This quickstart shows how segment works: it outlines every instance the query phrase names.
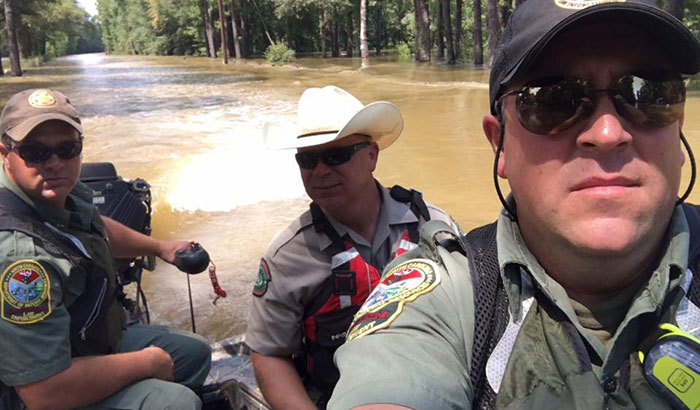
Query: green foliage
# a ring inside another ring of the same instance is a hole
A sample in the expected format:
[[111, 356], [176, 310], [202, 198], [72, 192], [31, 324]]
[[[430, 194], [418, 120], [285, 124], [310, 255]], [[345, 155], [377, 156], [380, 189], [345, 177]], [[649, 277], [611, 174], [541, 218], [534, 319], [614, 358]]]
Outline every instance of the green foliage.
[[396, 52], [399, 59], [400, 60], [409, 60], [413, 58], [413, 52], [408, 44], [404, 43], [401, 43], [396, 46]]
[[289, 49], [285, 44], [281, 43], [275, 43], [268, 47], [264, 54], [268, 62], [273, 63], [289, 63], [295, 61], [295, 52], [293, 49]]
[[24, 57], [37, 56], [42, 60], [51, 59], [57, 56], [78, 53], [102, 51], [103, 49], [99, 36], [99, 25], [84, 10], [78, 7], [75, 0], [24, 0], [14, 3], [18, 6], [16, 12], [19, 16], [17, 32], [21, 53]]
[[43, 56], [43, 60], [44, 62], [52, 60], [57, 57], [56, 56], [56, 52], [54, 47], [52, 43], [48, 42], [47, 42], [45, 46], [45, 53]]

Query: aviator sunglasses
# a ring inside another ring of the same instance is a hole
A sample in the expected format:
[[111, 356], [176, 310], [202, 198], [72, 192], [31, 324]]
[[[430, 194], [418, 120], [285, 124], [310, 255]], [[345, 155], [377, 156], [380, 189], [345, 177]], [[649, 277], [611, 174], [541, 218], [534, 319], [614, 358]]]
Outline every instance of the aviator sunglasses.
[[11, 150], [16, 152], [23, 160], [29, 163], [42, 163], [47, 161], [55, 153], [61, 160], [69, 160], [81, 154], [83, 146], [82, 141], [82, 137], [78, 140], [62, 142], [54, 146], [50, 146], [42, 144], [32, 143], [24, 143], [12, 146]]
[[335, 166], [340, 165], [350, 160], [354, 153], [372, 144], [370, 143], [372, 142], [366, 141], [351, 145], [328, 149], [320, 151], [308, 151], [296, 153], [295, 158], [300, 168], [305, 169], [314, 169], [320, 160], [322, 162], [328, 166]]
[[625, 119], [635, 124], [654, 128], [658, 128], [673, 124], [682, 114], [684, 109], [686, 81], [677, 73], [668, 71], [629, 74], [625, 74], [613, 81], [609, 88], [597, 89], [587, 80], [569, 77], [561, 77], [542, 79], [531, 82], [523, 88], [506, 93], [498, 99], [499, 104], [508, 95], [516, 95], [516, 110], [519, 122], [527, 130], [533, 133], [543, 135], [551, 135], [559, 133], [593, 114], [598, 93], [607, 93], [613, 102], [617, 112]]

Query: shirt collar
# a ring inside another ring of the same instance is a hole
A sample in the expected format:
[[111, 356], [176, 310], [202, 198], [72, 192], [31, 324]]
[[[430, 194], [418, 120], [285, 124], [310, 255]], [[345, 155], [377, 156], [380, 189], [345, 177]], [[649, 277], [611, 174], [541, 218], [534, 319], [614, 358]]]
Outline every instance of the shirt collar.
[[[551, 277], [547, 273], [527, 247], [519, 229], [519, 225], [509, 218], [507, 211], [502, 210], [498, 220], [497, 231], [498, 260], [501, 273], [509, 301], [511, 314], [517, 318], [520, 314], [520, 308], [523, 298], [528, 296], [528, 291], [522, 287], [524, 270], [528, 271], [541, 290], [558, 306], [566, 312], [570, 307], [567, 294], [563, 287]], [[666, 295], [670, 285], [674, 286], [680, 283], [680, 278], [671, 278], [672, 267], [685, 274], [687, 267], [689, 240], [689, 228], [681, 206], [676, 206], [667, 233], [669, 240], [667, 248], [644, 290], [648, 295], [653, 305], [658, 306]], [[508, 200], [509, 204], [514, 204], [513, 198], [509, 196]]]
[[[410, 209], [410, 204], [397, 201], [392, 198], [389, 190], [376, 181], [377, 189], [379, 190], [381, 199], [380, 212], [377, 223], [377, 230], [375, 234], [374, 243], [370, 244], [365, 238], [334, 218], [321, 208], [335, 230], [342, 237], [349, 236], [352, 241], [356, 244], [370, 248], [376, 248], [390, 237], [391, 230], [390, 226], [420, 222]], [[331, 245], [331, 240], [325, 235], [319, 235], [319, 246], [322, 251]]]
[[70, 225], [84, 230], [89, 230], [92, 216], [92, 190], [87, 186], [79, 182], [69, 195], [67, 199], [67, 205], [69, 204], [76, 212], [72, 212], [67, 209], [53, 207], [30, 197], [15, 184], [5, 172], [4, 169], [0, 173], [0, 186], [4, 187], [12, 192], [39, 215], [43, 220], [60, 229], [65, 231]]

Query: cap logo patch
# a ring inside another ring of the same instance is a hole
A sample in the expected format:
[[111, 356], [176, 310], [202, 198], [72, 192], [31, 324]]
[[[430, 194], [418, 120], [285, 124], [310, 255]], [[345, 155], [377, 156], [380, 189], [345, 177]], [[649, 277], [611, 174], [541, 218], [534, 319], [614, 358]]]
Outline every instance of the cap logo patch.
[[50, 279], [45, 269], [37, 262], [33, 260], [20, 260], [7, 267], [0, 277], [0, 317], [4, 320], [16, 324], [23, 325], [35, 323], [41, 321], [51, 313], [50, 292]]
[[558, 6], [562, 8], [571, 9], [575, 9], [580, 10], [592, 6], [600, 4], [611, 3], [621, 3], [627, 0], [554, 0], [554, 3]]
[[432, 261], [425, 259], [413, 259], [398, 265], [386, 273], [360, 309], [355, 315], [347, 336], [348, 341], [370, 334], [387, 327], [400, 315], [405, 304], [413, 301], [420, 296], [431, 292], [440, 282], [440, 274], [437, 265]]
[[54, 106], [57, 104], [57, 100], [46, 90], [35, 90], [29, 97], [28, 101], [31, 106], [37, 108], [45, 108]]

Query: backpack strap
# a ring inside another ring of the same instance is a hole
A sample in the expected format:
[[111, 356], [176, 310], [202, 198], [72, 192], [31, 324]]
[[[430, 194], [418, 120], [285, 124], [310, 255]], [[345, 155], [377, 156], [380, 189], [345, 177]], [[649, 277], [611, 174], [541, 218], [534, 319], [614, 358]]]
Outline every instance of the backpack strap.
[[390, 190], [390, 194], [393, 199], [399, 202], [410, 203], [410, 209], [418, 219], [422, 219], [425, 221], [430, 221], [430, 216], [429, 211], [422, 197], [422, 193], [412, 189], [406, 189], [399, 185], [394, 185]]
[[0, 230], [7, 231], [18, 231], [41, 241], [41, 246], [50, 253], [60, 255], [69, 260], [74, 266], [81, 266], [82, 256], [76, 252], [72, 245], [66, 243], [66, 239], [62, 237], [54, 232], [41, 222], [39, 215], [22, 200], [9, 190], [5, 188], [0, 188]]
[[684, 203], [681, 205], [685, 215], [689, 226], [690, 238], [688, 261], [688, 267], [693, 274], [693, 277], [687, 295], [690, 301], [700, 308], [700, 206]]
[[489, 384], [486, 375], [486, 365], [491, 354], [505, 331], [509, 321], [508, 300], [501, 277], [496, 244], [497, 223], [493, 223], [473, 230], [462, 239], [465, 243], [474, 292], [475, 310], [475, 324], [470, 375], [474, 396], [472, 408], [482, 410], [495, 408], [496, 394]]

